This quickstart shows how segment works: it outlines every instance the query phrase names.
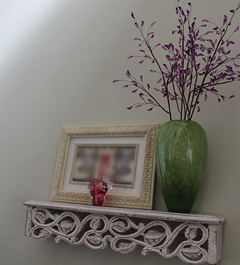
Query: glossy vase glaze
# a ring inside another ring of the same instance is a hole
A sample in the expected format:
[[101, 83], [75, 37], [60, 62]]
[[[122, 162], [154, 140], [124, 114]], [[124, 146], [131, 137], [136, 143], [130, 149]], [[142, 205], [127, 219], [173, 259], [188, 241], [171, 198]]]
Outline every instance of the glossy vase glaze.
[[199, 124], [193, 121], [181, 120], [169, 121], [161, 127], [158, 133], [157, 140], [156, 158], [158, 179], [166, 205], [169, 211], [173, 212], [188, 213], [191, 211], [199, 190], [205, 170], [207, 158], [207, 140], [205, 132]]

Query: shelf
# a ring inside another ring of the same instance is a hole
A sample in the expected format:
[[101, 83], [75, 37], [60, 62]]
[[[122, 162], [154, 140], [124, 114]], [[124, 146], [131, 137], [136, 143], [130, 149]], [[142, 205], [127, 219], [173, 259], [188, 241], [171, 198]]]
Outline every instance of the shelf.
[[28, 201], [23, 204], [27, 206], [27, 213], [25, 235], [37, 239], [46, 240], [54, 236], [56, 243], [64, 241], [72, 245], [85, 245], [94, 250], [107, 248], [109, 246], [115, 251], [123, 254], [127, 254], [135, 250], [137, 246], [142, 247], [142, 255], [147, 255], [151, 252], [157, 253], [164, 258], [171, 258], [177, 256], [184, 262], [188, 264], [217, 264], [221, 258], [222, 250], [222, 225], [225, 221], [224, 217], [207, 215], [170, 213], [157, 211], [127, 209], [108, 207], [100, 207], [62, 203], [35, 201]]

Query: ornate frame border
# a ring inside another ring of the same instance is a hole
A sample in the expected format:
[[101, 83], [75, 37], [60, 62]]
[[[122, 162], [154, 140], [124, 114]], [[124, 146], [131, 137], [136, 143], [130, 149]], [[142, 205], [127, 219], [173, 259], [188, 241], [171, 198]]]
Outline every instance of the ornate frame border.
[[140, 192], [139, 195], [119, 194], [107, 194], [104, 206], [107, 206], [132, 208], [145, 209], [152, 209], [155, 166], [155, 150], [156, 136], [159, 125], [157, 124], [145, 124], [141, 125], [128, 125], [106, 126], [82, 127], [64, 127], [62, 131], [55, 173], [52, 190], [51, 199], [53, 201], [57, 201], [73, 203], [87, 204], [91, 204], [90, 194], [85, 192], [71, 191], [62, 190], [63, 181], [65, 176], [65, 170], [70, 139], [74, 137], [111, 137], [140, 136], [144, 136], [145, 140], [144, 162], [142, 170], [143, 174]]

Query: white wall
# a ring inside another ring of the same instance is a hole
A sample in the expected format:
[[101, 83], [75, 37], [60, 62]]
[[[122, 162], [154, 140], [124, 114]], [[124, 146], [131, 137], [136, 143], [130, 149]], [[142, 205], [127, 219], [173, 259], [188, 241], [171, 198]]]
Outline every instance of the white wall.
[[[133, 39], [137, 33], [130, 17], [132, 11], [147, 23], [158, 20], [158, 36], [160, 41], [168, 43], [171, 37], [170, 30], [174, 27], [176, 20], [174, 13], [175, 1], [161, 0], [16, 0], [0, 0], [0, 181], [0, 265], [58, 265], [93, 264], [106, 265], [114, 263], [115, 265], [146, 264], [184, 264], [177, 260], [163, 260], [155, 254], [151, 254], [147, 257], [142, 257], [138, 251], [128, 255], [121, 255], [108, 250], [94, 252], [84, 247], [73, 247], [63, 243], [55, 244], [53, 240], [44, 242], [24, 237], [25, 209], [22, 202], [30, 199], [49, 200], [57, 155], [58, 146], [62, 127], [69, 125], [99, 125], [135, 123], [165, 123], [168, 117], [157, 109], [151, 113], [141, 110], [126, 111], [126, 107], [135, 102], [136, 97], [118, 85], [111, 84], [113, 79], [122, 78], [128, 67], [138, 72], [142, 69], [125, 58], [136, 51]], [[239, 84], [233, 84], [222, 88], [228, 94], [236, 93], [237, 98], [219, 105], [212, 98], [195, 118], [206, 130], [209, 142], [209, 158], [204, 182], [193, 211], [197, 212], [223, 215], [227, 220], [224, 230], [224, 244], [222, 265], [238, 265], [240, 260], [239, 229], [240, 210], [239, 206], [240, 168], [239, 158], [240, 152], [240, 126], [239, 105], [240, 99]], [[239, 4], [237, 0], [193, 0], [194, 11], [199, 17], [221, 22], [223, 13]], [[155, 209], [166, 210], [160, 193], [155, 197]], [[235, 21], [240, 23], [239, 14]], [[240, 40], [239, 34], [235, 41]]]

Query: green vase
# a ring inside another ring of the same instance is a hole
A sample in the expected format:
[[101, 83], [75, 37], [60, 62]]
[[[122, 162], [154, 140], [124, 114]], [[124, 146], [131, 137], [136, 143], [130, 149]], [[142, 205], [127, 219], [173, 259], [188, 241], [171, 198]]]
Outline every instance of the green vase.
[[195, 201], [200, 187], [206, 166], [207, 156], [207, 138], [204, 129], [197, 123], [193, 121], [183, 120], [176, 120], [165, 123], [162, 127], [160, 127], [157, 138], [156, 153], [156, 158], [158, 181], [161, 187], [162, 192], [167, 208], [171, 212], [189, 213], [191, 210]]

